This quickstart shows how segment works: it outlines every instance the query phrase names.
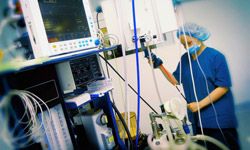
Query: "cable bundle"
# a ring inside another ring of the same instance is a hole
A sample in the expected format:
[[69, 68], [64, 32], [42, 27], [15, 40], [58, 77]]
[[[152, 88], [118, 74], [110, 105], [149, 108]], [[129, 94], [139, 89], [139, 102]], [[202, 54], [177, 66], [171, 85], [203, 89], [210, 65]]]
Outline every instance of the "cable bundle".
[[[2, 124], [2, 126], [0, 130], [0, 136], [7, 145], [11, 148], [23, 148], [31, 145], [35, 143], [35, 141], [39, 135], [41, 135], [40, 129], [43, 127], [44, 116], [42, 108], [42, 105], [44, 105], [49, 114], [50, 121], [51, 119], [51, 115], [48, 107], [45, 103], [44, 101], [34, 94], [28, 91], [20, 90], [11, 90], [8, 94], [4, 96], [2, 100], [0, 102], [0, 120]], [[24, 110], [20, 116], [17, 113], [18, 110], [14, 110], [14, 108], [13, 104], [16, 104], [14, 100], [20, 100], [23, 106]], [[41, 112], [41, 121], [38, 121], [37, 115], [39, 111], [40, 114]], [[18, 97], [18, 99], [14, 99], [14, 97]]]

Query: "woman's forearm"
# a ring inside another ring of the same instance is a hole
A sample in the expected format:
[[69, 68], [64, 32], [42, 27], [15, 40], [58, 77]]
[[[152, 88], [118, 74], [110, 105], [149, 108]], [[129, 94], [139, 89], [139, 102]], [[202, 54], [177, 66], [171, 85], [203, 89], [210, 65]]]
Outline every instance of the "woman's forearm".
[[178, 84], [178, 82], [172, 74], [167, 70], [165, 68], [163, 65], [160, 65], [159, 68], [167, 79], [171, 84], [176, 85]]
[[199, 102], [200, 104], [200, 109], [201, 109], [220, 99], [221, 97], [227, 93], [228, 89], [227, 87], [218, 87], [212, 91], [209, 95]]

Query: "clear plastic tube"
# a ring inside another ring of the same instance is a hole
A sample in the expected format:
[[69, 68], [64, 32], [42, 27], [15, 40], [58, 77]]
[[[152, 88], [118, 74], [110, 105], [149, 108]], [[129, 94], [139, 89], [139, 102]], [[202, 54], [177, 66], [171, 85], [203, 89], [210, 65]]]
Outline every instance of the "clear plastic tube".
[[204, 71], [201, 66], [199, 62], [199, 60], [197, 55], [195, 52], [196, 56], [197, 62], [200, 69], [204, 78], [206, 84], [206, 88], [208, 96], [208, 97], [213, 108], [215, 115], [216, 122], [221, 133], [223, 137], [224, 141], [227, 141], [223, 132], [220, 126], [218, 119], [217, 111], [216, 110], [213, 102], [211, 98], [208, 86], [207, 79], [206, 75], [205, 75]]
[[149, 49], [149, 46], [147, 42], [147, 49], [148, 51], [150, 64], [153, 78], [154, 83], [157, 94], [159, 100], [161, 105], [163, 105], [163, 102], [158, 88], [158, 84], [156, 78], [153, 66], [153, 63], [151, 53]]
[[[203, 126], [202, 124], [200, 110], [199, 103], [197, 95], [196, 88], [194, 80], [193, 72], [192, 67], [190, 55], [188, 50], [187, 53], [188, 51], [188, 57], [190, 70], [192, 83], [195, 97], [196, 102], [198, 109], [199, 125], [200, 123], [201, 131], [202, 135], [204, 135]], [[187, 49], [189, 48], [187, 42], [186, 36], [185, 33], [184, 29], [183, 25], [184, 26], [182, 14], [181, 7], [180, 9], [180, 13], [181, 13], [178, 17], [180, 20], [182, 32], [184, 33], [185, 43], [187, 45]]]
[[[123, 46], [122, 51], [123, 57], [124, 75], [125, 83], [124, 87], [125, 85], [125, 91], [124, 89], [125, 93], [125, 121], [127, 124], [129, 132], [130, 132], [130, 104], [128, 98], [128, 87], [127, 70], [127, 64], [126, 55], [127, 43], [125, 35], [123, 29], [122, 31], [123, 26], [122, 23], [124, 20], [122, 12], [123, 12], [123, 8], [121, 2], [123, 1], [119, 0], [115, 0], [116, 8], [121, 8], [119, 12], [119, 10], [116, 10], [117, 12], [118, 17], [119, 21], [120, 31], [122, 34], [122, 48]], [[129, 145], [128, 147], [130, 147]], [[127, 120], [129, 121], [126, 121]]]

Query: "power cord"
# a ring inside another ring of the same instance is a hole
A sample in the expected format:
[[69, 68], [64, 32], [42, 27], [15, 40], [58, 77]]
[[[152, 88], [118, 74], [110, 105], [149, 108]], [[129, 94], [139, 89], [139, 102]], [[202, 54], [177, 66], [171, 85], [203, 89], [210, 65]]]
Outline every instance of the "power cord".
[[[106, 60], [103, 56], [99, 54], [99, 55], [110, 67], [124, 82], [125, 80], [117, 70]], [[153, 111], [157, 114], [158, 114], [156, 110], [142, 97], [140, 95], [140, 97], [145, 104]], [[134, 88], [129, 84], [128, 85], [133, 92], [137, 94], [138, 94]]]
[[121, 114], [117, 108], [114, 104], [115, 103], [111, 103], [113, 108], [117, 114], [122, 124], [123, 125], [126, 132], [128, 136], [128, 139], [130, 143], [130, 148], [133, 150], [134, 150], [134, 146], [131, 135], [129, 131], [128, 127], [124, 119]]

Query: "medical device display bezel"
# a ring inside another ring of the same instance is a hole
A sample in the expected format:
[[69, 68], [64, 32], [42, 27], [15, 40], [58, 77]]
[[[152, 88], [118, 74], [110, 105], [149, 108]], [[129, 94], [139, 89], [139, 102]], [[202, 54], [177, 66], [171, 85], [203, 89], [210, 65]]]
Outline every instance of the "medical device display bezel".
[[[90, 36], [89, 37], [70, 39], [72, 40], [65, 40], [53, 42], [49, 42], [45, 27], [45, 26], [41, 10], [39, 6], [39, 0], [22, 0], [21, 3], [22, 8], [30, 40], [35, 58], [44, 57], [49, 56], [50, 57], [77, 51], [86, 50], [87, 50], [98, 47], [95, 44], [95, 40], [97, 40], [96, 31], [94, 24], [94, 21], [92, 16], [90, 7], [89, 2], [88, 0], [82, 0], [83, 5], [78, 7], [82, 7], [85, 11], [86, 17], [88, 23], [88, 27], [90, 32]], [[50, 3], [51, 1], [56, 2], [56, 0], [46, 0]]]

